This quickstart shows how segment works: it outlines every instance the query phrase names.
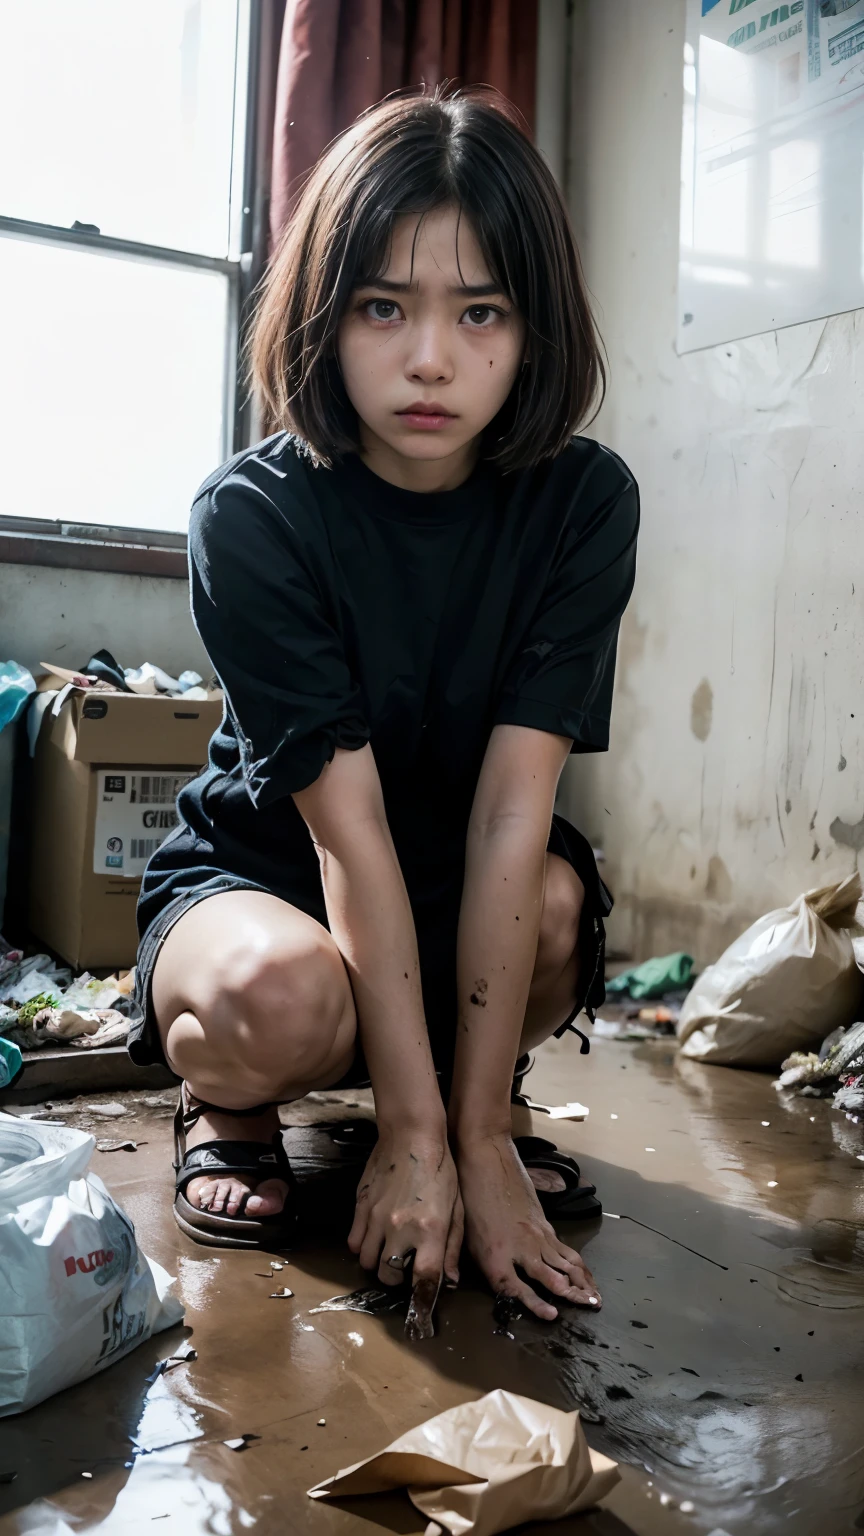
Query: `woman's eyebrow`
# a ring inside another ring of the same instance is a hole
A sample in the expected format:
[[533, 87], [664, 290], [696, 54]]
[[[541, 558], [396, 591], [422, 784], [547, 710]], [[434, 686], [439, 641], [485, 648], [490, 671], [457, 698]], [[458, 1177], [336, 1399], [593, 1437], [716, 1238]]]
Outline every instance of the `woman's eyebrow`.
[[[506, 290], [491, 281], [474, 285], [457, 285], [448, 287], [447, 292], [453, 295], [468, 298], [499, 296], [506, 296]], [[368, 287], [399, 294], [405, 294], [418, 291], [418, 283], [400, 282], [381, 277], [360, 278], [356, 286], [360, 289]]]

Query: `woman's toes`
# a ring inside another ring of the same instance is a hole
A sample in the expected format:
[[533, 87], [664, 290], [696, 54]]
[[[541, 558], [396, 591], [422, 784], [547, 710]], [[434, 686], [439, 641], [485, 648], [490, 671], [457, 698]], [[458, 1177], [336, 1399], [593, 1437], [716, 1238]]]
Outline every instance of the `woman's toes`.
[[527, 1171], [536, 1190], [547, 1192], [560, 1192], [566, 1188], [566, 1182], [561, 1174], [556, 1171], [549, 1169], [529, 1167]]
[[206, 1210], [209, 1209], [215, 1186], [207, 1176], [190, 1181], [186, 1189], [186, 1197], [195, 1208]]
[[257, 1218], [278, 1214], [283, 1208], [288, 1194], [288, 1189], [283, 1180], [264, 1180], [249, 1198], [246, 1204], [246, 1213]]
[[224, 1212], [231, 1217], [237, 1215], [241, 1207], [249, 1194], [250, 1184], [237, 1180], [231, 1180]]

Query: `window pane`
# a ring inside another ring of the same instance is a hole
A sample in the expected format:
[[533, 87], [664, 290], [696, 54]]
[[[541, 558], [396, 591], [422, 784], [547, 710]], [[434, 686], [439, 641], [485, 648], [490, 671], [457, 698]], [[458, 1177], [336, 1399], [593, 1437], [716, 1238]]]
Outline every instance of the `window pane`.
[[76, 221], [97, 225], [103, 234], [223, 257], [228, 251], [238, 14], [246, 22], [248, 6], [235, 0], [146, 0], [146, 5], [115, 0], [0, 0], [0, 206], [3, 215], [69, 227]]
[[200, 482], [223, 458], [223, 398], [230, 281], [222, 274], [73, 249], [55, 244], [0, 237], [0, 290], [5, 295], [0, 320], [0, 452], [4, 466], [2, 514], [184, 531], [192, 496]]

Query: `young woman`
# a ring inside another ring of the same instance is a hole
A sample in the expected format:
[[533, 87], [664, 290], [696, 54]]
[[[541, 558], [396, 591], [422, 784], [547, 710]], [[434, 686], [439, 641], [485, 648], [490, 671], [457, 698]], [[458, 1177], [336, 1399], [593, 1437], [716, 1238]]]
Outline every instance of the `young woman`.
[[635, 482], [615, 454], [573, 433], [595, 399], [603, 371], [572, 234], [558, 189], [538, 152], [484, 93], [399, 97], [374, 108], [334, 143], [311, 175], [267, 280], [251, 349], [259, 392], [282, 431], [234, 458], [201, 487], [189, 525], [193, 617], [225, 690], [226, 710], [204, 773], [180, 795], [181, 823], [150, 861], [141, 892], [138, 985], [146, 1020], [131, 1047], [136, 1060], [166, 1059], [183, 1080], [176, 1218], [196, 1241], [250, 1246], [284, 1237], [292, 1219], [292, 1183], [278, 1131], [277, 1105], [316, 1089], [371, 1080], [379, 1133], [360, 1184], [349, 1248], [387, 1284], [414, 1252], [414, 1281], [456, 1283], [462, 1235], [494, 1291], [516, 1297], [541, 1319], [558, 1315], [536, 1286], [567, 1301], [598, 1305], [595, 1283], [578, 1254], [558, 1239], [549, 1217], [585, 1209], [577, 1165], [547, 1142], [517, 1135], [510, 1114], [527, 1052], [602, 998], [602, 920], [610, 905], [585, 839], [552, 809], [567, 754], [606, 749], [618, 625], [633, 583], [638, 504]]

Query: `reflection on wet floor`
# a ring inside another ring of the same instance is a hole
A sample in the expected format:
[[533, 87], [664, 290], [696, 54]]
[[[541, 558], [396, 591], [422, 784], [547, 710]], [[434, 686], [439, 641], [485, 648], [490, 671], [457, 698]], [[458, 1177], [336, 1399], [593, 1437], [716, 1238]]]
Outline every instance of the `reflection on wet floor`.
[[[23, 1532], [196, 1533], [421, 1533], [425, 1523], [403, 1495], [313, 1504], [304, 1491], [340, 1468], [373, 1453], [411, 1425], [498, 1386], [581, 1412], [591, 1444], [622, 1461], [624, 1477], [601, 1511], [527, 1531], [632, 1536], [677, 1533], [828, 1535], [864, 1529], [862, 1416], [864, 1268], [861, 1174], [862, 1129], [835, 1115], [826, 1101], [778, 1101], [768, 1076], [682, 1062], [669, 1044], [598, 1041], [587, 1062], [562, 1041], [541, 1050], [531, 1084], [533, 1096], [580, 1097], [592, 1110], [586, 1124], [556, 1123], [556, 1138], [581, 1159], [602, 1195], [607, 1218], [567, 1229], [568, 1240], [586, 1251], [605, 1298], [601, 1313], [571, 1309], [552, 1326], [524, 1316], [495, 1320], [492, 1299], [467, 1271], [459, 1292], [442, 1296], [435, 1340], [407, 1345], [400, 1311], [320, 1309], [330, 1298], [370, 1288], [334, 1227], [344, 1230], [354, 1176], [326, 1134], [310, 1126], [289, 1135], [304, 1191], [307, 1236], [277, 1272], [266, 1255], [195, 1248], [174, 1228], [168, 1126], [136, 1103], [130, 1132], [148, 1145], [98, 1160], [98, 1171], [133, 1216], [142, 1246], [177, 1276], [188, 1327], [162, 1335], [98, 1377], [0, 1426], [0, 1472], [17, 1471], [15, 1482], [0, 1487], [0, 1536]], [[284, 1114], [287, 1121], [332, 1120], [340, 1111], [327, 1095]], [[185, 1336], [199, 1355], [147, 1383], [157, 1362], [176, 1353]], [[362, 1094], [347, 1114], [368, 1113]], [[294, 1297], [270, 1299], [286, 1285]]]

